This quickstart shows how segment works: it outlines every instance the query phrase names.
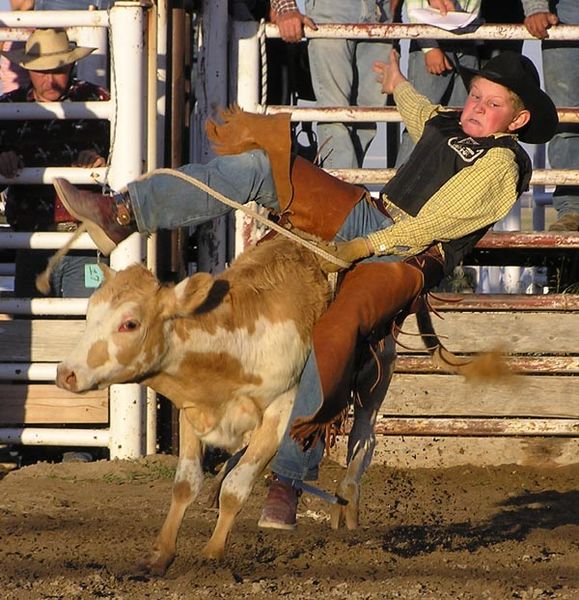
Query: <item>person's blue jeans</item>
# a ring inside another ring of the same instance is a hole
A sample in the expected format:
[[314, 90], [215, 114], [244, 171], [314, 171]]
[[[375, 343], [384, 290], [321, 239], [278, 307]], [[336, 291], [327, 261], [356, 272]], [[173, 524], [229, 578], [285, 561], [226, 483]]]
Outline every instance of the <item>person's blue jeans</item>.
[[[377, 83], [372, 67], [373, 62], [377, 60], [388, 62], [392, 46], [390, 42], [377, 41], [315, 38], [308, 41], [308, 51], [312, 81], [317, 106], [323, 107], [336, 106], [385, 106], [388, 97], [381, 93], [381, 85]], [[347, 125], [342, 123], [319, 123], [317, 127], [318, 145], [324, 168], [332, 169], [361, 167], [366, 153], [376, 133], [376, 124], [372, 122]], [[305, 13], [317, 23], [375, 23], [391, 21], [389, 0], [306, 0]]]
[[[558, 107], [579, 107], [579, 42], [567, 43], [544, 42], [542, 54], [545, 89]], [[548, 146], [548, 155], [551, 168], [556, 169], [579, 169], [579, 124], [561, 124], [557, 133], [550, 142]], [[572, 212], [579, 213], [579, 186], [556, 186], [553, 196], [553, 205], [559, 217]], [[574, 4], [576, 12], [575, 19], [572, 23], [579, 24], [579, 2], [574, 0], [568, 4]]]
[[[440, 75], [433, 75], [427, 71], [425, 63], [425, 56], [421, 49], [409, 53], [408, 64], [408, 79], [416, 89], [420, 93], [434, 103], [460, 108], [464, 105], [467, 95], [467, 91], [457, 70], [450, 71]], [[406, 129], [404, 129], [396, 162], [397, 168], [406, 162], [415, 145]], [[472, 53], [456, 52], [461, 66], [474, 69], [478, 68], [478, 58], [474, 49]]]
[[[94, 288], [85, 286], [85, 265], [97, 263], [96, 252], [80, 251], [71, 252], [62, 258], [53, 270], [50, 277], [51, 291], [49, 296], [65, 298], [87, 298], [94, 292]], [[29, 298], [41, 296], [40, 292], [36, 289], [36, 276], [45, 270], [49, 257], [54, 253], [40, 250], [19, 250], [16, 255], [15, 264], [15, 274], [14, 293], [16, 297]]]
[[[172, 229], [183, 226], [198, 225], [231, 212], [230, 208], [191, 184], [172, 176], [163, 174], [152, 174], [128, 185], [132, 208], [140, 232], [150, 233], [160, 229]], [[188, 164], [178, 170], [196, 178], [230, 198], [242, 204], [253, 201], [272, 209], [279, 208], [268, 158], [264, 151], [256, 150], [237, 155], [217, 157], [206, 165]], [[323, 444], [319, 444], [304, 453], [286, 432], [272, 466], [275, 473], [294, 479], [311, 479], [317, 477], [317, 469], [323, 453]], [[393, 222], [370, 204], [362, 200], [352, 210], [336, 236], [337, 240], [346, 241], [389, 226]], [[312, 352], [304, 367], [290, 423], [298, 416], [313, 414], [320, 405], [322, 397], [321, 387], [314, 356]], [[392, 261], [400, 258], [384, 256], [367, 259], [374, 261]]]

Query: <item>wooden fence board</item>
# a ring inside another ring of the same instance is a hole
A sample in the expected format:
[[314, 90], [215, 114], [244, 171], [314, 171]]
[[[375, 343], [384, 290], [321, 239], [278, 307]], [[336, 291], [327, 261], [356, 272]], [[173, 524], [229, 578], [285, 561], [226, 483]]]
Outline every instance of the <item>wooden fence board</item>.
[[0, 384], [0, 422], [2, 426], [42, 424], [108, 424], [109, 413], [108, 408], [108, 390], [101, 390], [93, 391], [82, 394], [74, 394], [49, 384]]
[[85, 320], [57, 320], [53, 319], [37, 320], [16, 319], [11, 321], [0, 321], [0, 362], [59, 362], [74, 348], [85, 328]]
[[423, 375], [395, 374], [388, 393], [380, 411], [382, 415], [433, 416], [439, 415], [504, 417], [502, 416], [525, 417], [570, 417], [579, 418], [579, 377], [559, 376], [524, 376], [515, 377], [509, 383], [497, 384], [475, 384], [467, 383], [462, 376], [444, 375]]
[[[533, 353], [546, 354], [579, 353], [579, 347], [577, 333], [577, 313], [570, 312], [552, 313], [542, 313], [520, 312], [516, 313], [498, 312], [478, 312], [464, 313], [445, 313], [444, 319], [432, 318], [437, 335], [448, 337], [443, 342], [452, 352], [480, 352], [499, 347], [510, 353]], [[420, 339], [413, 335], [400, 334], [399, 339], [402, 345], [421, 351], [422, 347]], [[410, 316], [404, 323], [402, 329], [412, 334], [418, 333], [415, 316]]]
[[[579, 438], [553, 437], [528, 437], [524, 438], [502, 437], [436, 437], [403, 435], [405, 436], [378, 436], [373, 462], [397, 468], [443, 468], [477, 466], [491, 466], [512, 464], [552, 469], [579, 462]], [[347, 436], [339, 436], [336, 444], [329, 457], [345, 465], [347, 446]]]
[[[534, 354], [530, 355], [505, 356], [505, 362], [513, 372], [526, 375], [535, 374], [551, 375], [560, 374], [579, 374], [579, 356], [540, 356]], [[396, 363], [396, 373], [412, 373], [416, 374], [441, 373], [446, 371], [435, 365], [430, 356], [413, 354], [411, 355], [399, 354]]]
[[433, 418], [417, 417], [413, 418], [403, 417], [381, 417], [376, 424], [375, 429], [376, 434], [391, 435], [415, 435], [438, 436], [487, 436], [491, 437], [502, 436], [554, 436], [579, 437], [579, 419], [548, 419], [476, 418]]

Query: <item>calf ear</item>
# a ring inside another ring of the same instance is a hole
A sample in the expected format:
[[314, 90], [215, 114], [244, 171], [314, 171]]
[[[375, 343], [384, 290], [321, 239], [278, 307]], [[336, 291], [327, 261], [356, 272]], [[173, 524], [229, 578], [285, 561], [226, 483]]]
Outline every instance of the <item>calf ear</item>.
[[104, 278], [104, 281], [107, 282], [113, 278], [116, 274], [116, 271], [114, 270], [104, 263], [98, 263], [98, 265], [103, 274]]
[[198, 273], [180, 282], [173, 288], [163, 290], [165, 295], [161, 304], [163, 317], [168, 318], [206, 313], [220, 304], [229, 289], [229, 285], [224, 280], [216, 280], [209, 273]]

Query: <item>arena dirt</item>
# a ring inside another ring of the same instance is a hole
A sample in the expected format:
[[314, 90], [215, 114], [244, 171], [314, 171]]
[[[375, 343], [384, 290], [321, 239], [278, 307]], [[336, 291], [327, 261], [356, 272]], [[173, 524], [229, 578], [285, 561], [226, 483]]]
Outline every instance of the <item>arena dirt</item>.
[[[361, 526], [357, 531], [330, 530], [326, 505], [315, 497], [301, 497], [299, 523], [297, 532], [260, 531], [256, 524], [266, 491], [266, 480], [259, 482], [247, 507], [242, 511], [231, 537], [227, 560], [216, 564], [202, 559], [199, 552], [210, 534], [217, 514], [197, 501], [188, 510], [178, 543], [178, 556], [164, 579], [140, 576], [133, 566], [147, 551], [168, 507], [175, 457], [157, 456], [141, 460], [69, 464], [38, 464], [9, 473], [0, 482], [0, 597], [5, 600], [69, 599], [168, 600], [238, 598], [338, 599], [579, 599], [579, 465], [544, 471], [514, 466], [403, 471], [374, 465], [364, 478]], [[331, 490], [342, 469], [328, 459], [324, 465], [320, 485]]]

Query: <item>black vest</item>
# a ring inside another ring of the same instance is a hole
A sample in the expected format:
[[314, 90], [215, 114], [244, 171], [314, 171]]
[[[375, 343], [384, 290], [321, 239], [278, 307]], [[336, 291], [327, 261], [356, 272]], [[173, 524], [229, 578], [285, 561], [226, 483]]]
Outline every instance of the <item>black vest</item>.
[[[473, 138], [465, 135], [459, 123], [460, 113], [456, 112], [440, 113], [426, 123], [424, 132], [406, 163], [399, 168], [395, 176], [383, 188], [381, 194], [385, 194], [390, 202], [411, 216], [416, 217], [422, 208], [433, 195], [456, 174], [464, 168], [472, 165], [492, 148], [503, 147], [513, 151], [519, 170], [517, 193], [519, 195], [528, 188], [532, 171], [532, 164], [527, 154], [512, 136]], [[454, 268], [473, 248], [491, 226], [489, 225], [458, 239], [441, 243], [445, 256], [444, 275], [451, 273]]]

